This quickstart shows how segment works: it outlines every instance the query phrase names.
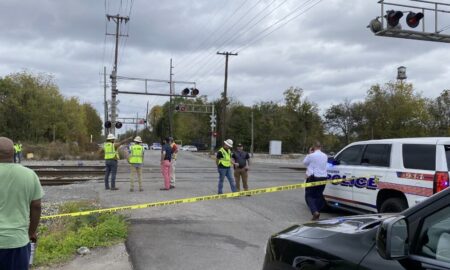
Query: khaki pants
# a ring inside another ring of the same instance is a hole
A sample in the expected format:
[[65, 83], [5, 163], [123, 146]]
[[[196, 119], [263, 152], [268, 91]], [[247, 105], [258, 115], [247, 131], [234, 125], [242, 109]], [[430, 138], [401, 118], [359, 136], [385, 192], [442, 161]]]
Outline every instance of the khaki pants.
[[243, 187], [246, 192], [248, 189], [248, 173], [247, 169], [243, 168], [237, 168], [234, 170], [234, 174], [236, 185], [237, 191], [240, 191], [240, 179], [242, 178]]
[[170, 184], [174, 186], [176, 182], [176, 176], [175, 172], [176, 166], [176, 159], [172, 159], [171, 164], [171, 171], [170, 169], [171, 175], [170, 175], [171, 177]]
[[134, 190], [134, 174], [137, 174], [138, 182], [139, 186], [139, 190], [142, 190], [142, 167], [138, 167], [131, 165], [130, 168], [130, 189], [133, 190]]

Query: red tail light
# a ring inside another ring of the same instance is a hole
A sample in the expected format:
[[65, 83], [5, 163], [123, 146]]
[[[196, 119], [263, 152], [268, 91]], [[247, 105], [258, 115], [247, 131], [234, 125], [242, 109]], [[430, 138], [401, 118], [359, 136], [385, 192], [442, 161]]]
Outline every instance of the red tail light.
[[434, 193], [437, 193], [449, 187], [449, 176], [448, 172], [436, 172], [434, 180]]

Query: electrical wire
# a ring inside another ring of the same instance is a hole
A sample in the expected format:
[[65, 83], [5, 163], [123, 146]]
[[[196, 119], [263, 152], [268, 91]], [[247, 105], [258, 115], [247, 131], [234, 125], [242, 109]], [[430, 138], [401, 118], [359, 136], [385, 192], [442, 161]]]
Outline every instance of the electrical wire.
[[[240, 52], [247, 48], [248, 48], [248, 46], [268, 36], [293, 20], [304, 14], [311, 9], [316, 6], [324, 0], [319, 0], [301, 12], [297, 14], [280, 25], [271, 31], [266, 34], [263, 33], [265, 32], [274, 26], [286, 19], [290, 16], [294, 14], [295, 14], [295, 12], [299, 11], [301, 7], [305, 6], [309, 2], [313, 2], [310, 0], [308, 0], [303, 6], [299, 7], [289, 14], [276, 22], [263, 30], [257, 34], [253, 40], [251, 40], [246, 44], [242, 46], [237, 49], [233, 50], [235, 52]], [[261, 36], [260, 37], [261, 34], [265, 34]]]
[[[248, 32], [249, 31], [265, 18], [271, 14], [288, 1], [286, 0], [282, 2], [259, 20], [251, 26], [246, 30], [244, 31], [245, 28], [271, 6], [275, 1], [275, 0], [266, 5], [261, 11], [260, 11], [254, 16], [242, 27], [240, 31], [233, 36], [226, 40], [222, 43], [219, 46], [217, 50], [219, 50], [224, 47], [224, 45], [228, 44], [232, 42], [238, 38], [240, 36]], [[194, 74], [200, 74], [204, 71], [208, 72], [207, 71], [210, 65], [209, 64], [207, 60], [205, 63], [206, 64], [197, 69]], [[216, 54], [212, 54], [207, 58], [210, 59]]]
[[[208, 36], [205, 41], [201, 42], [199, 48], [203, 46], [201, 45], [207, 42], [209, 39], [215, 36], [219, 31], [223, 27], [229, 23], [227, 22], [231, 22], [232, 19], [238, 12], [248, 1], [249, 0], [244, 0], [244, 1], [239, 7], [235, 9], [229, 18], [222, 24], [221, 24], [217, 30], [215, 30], [213, 34]], [[189, 62], [188, 66], [184, 67], [185, 70], [188, 70], [198, 62], [198, 59], [202, 59], [202, 57], [195, 57], [194, 60]], [[199, 56], [204, 55], [205, 53], [201, 51], [196, 55]], [[214, 43], [210, 43], [209, 46], [205, 46], [208, 47], [212, 47], [210, 46]], [[182, 66], [181, 62], [177, 65]], [[207, 56], [209, 54], [207, 53], [206, 53]]]

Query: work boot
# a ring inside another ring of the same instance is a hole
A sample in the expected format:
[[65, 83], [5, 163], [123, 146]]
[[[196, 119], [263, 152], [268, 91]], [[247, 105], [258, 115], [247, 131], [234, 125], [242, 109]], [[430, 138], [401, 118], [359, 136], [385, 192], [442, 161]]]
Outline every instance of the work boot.
[[117, 187], [112, 187], [111, 189], [112, 191], [119, 190]]
[[143, 188], [139, 188], [140, 193], [141, 192], [145, 190]]
[[134, 192], [134, 188], [130, 188], [130, 192]]

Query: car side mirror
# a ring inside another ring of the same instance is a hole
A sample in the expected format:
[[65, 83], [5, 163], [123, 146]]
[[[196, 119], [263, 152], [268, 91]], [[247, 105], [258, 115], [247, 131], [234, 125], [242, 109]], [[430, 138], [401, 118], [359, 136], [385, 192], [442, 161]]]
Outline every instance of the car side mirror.
[[328, 163], [332, 165], [338, 165], [341, 163], [333, 157], [329, 157], [328, 159]]
[[406, 220], [403, 216], [397, 216], [386, 219], [382, 222], [379, 227], [377, 232], [376, 239], [376, 244], [378, 252], [383, 259], [392, 260], [398, 260], [407, 257], [409, 254], [409, 237], [408, 224]]

